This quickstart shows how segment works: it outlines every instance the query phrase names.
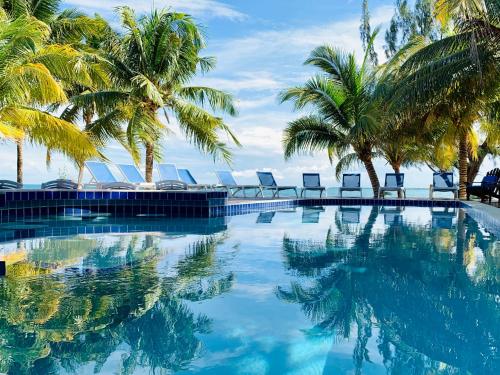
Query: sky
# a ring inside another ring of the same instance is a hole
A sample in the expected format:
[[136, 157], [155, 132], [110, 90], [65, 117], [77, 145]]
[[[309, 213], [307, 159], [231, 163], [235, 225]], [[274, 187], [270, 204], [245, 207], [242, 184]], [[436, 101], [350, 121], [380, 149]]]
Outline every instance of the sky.
[[[77, 8], [90, 14], [99, 13], [113, 25], [119, 25], [114, 10], [115, 6], [128, 5], [140, 13], [149, 12], [153, 6], [160, 7], [170, 6], [174, 10], [191, 14], [204, 29], [208, 45], [202, 54], [217, 57], [217, 66], [213, 71], [196, 79], [193, 84], [208, 85], [234, 94], [239, 116], [226, 119], [244, 147], [232, 147], [233, 161], [231, 166], [214, 161], [212, 157], [201, 153], [193, 146], [185, 141], [175, 124], [171, 124], [172, 131], [163, 144], [163, 161], [189, 169], [199, 182], [216, 183], [215, 170], [232, 168], [238, 183], [256, 183], [255, 170], [268, 170], [273, 172], [279, 184], [301, 184], [301, 173], [306, 172], [320, 172], [323, 186], [338, 186], [334, 171], [335, 161], [331, 165], [325, 152], [284, 160], [281, 141], [285, 125], [299, 116], [289, 104], [278, 104], [277, 95], [283, 89], [303, 83], [316, 70], [302, 65], [311, 50], [320, 44], [328, 44], [356, 53], [359, 59], [363, 53], [359, 34], [359, 22], [361, 14], [361, 0], [191, 0], [163, 0], [147, 1], [119, 0], [65, 0], [63, 7]], [[44, 149], [28, 145], [25, 152], [24, 183], [35, 183], [59, 177], [76, 178], [77, 173], [73, 164], [61, 155], [54, 155], [50, 168], [46, 169]], [[379, 25], [383, 28], [375, 43], [379, 58], [383, 59], [383, 33], [393, 13], [393, 0], [369, 0], [372, 28]], [[15, 147], [11, 144], [0, 144], [0, 168], [4, 179], [15, 179], [16, 166]], [[431, 181], [432, 172], [426, 167], [405, 170], [407, 187], [427, 187]], [[115, 163], [132, 163], [131, 157], [117, 144], [109, 144], [105, 155]], [[390, 168], [384, 160], [376, 160], [375, 165], [381, 181]], [[362, 173], [362, 185], [369, 187], [369, 181], [363, 166], [353, 168]], [[486, 161], [481, 171], [493, 168], [493, 161]]]

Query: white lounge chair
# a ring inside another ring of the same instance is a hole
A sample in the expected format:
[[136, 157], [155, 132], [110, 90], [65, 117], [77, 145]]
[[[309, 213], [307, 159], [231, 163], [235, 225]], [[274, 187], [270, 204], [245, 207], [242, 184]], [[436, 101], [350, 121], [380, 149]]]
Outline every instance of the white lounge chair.
[[0, 180], [0, 190], [6, 190], [21, 189], [23, 188], [23, 184], [17, 183], [16, 181], [6, 180]]
[[127, 182], [135, 184], [139, 184], [146, 183], [145, 179], [141, 173], [135, 165], [131, 164], [116, 164], [116, 165], [127, 181]]
[[98, 189], [102, 189], [107, 190], [107, 189], [120, 190], [136, 190], [136, 185], [130, 183], [124, 182], [117, 180], [110, 170], [108, 166], [104, 163], [100, 162], [95, 162], [91, 161], [89, 162], [85, 162], [85, 165], [89, 171], [92, 177], [90, 183], [95, 185]]
[[188, 185], [181, 180], [179, 176], [178, 170], [174, 164], [159, 164], [157, 168], [160, 176], [160, 181], [156, 183], [156, 190], [188, 190]]

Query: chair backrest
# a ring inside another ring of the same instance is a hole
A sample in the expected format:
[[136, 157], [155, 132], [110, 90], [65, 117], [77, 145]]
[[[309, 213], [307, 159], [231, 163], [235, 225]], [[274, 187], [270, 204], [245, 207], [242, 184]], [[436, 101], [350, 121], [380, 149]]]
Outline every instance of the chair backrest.
[[439, 172], [435, 172], [433, 176], [433, 184], [435, 188], [453, 188], [454, 186], [453, 177], [453, 173], [451, 172], [445, 172], [441, 173]]
[[481, 183], [482, 187], [487, 188], [489, 187], [490, 188], [494, 186], [498, 183], [499, 178], [495, 175], [487, 175], [485, 176], [484, 176]]
[[350, 188], [359, 188], [360, 186], [360, 175], [359, 173], [357, 174], [344, 174], [343, 177], [343, 187]]
[[260, 183], [260, 185], [265, 186], [272, 187], [277, 186], [277, 185], [272, 173], [270, 172], [256, 172]]
[[229, 171], [216, 171], [217, 179], [218, 177], [219, 181], [222, 185], [229, 186], [236, 186], [238, 185], [231, 172]]
[[160, 175], [160, 179], [163, 180], [177, 181], [181, 181], [179, 175], [178, 171], [175, 165], [176, 164], [159, 164], [158, 167], [158, 171]]
[[85, 165], [89, 171], [96, 182], [100, 183], [104, 183], [119, 182], [114, 176], [107, 165], [105, 163], [89, 161], [90, 162], [85, 162]]
[[14, 181], [8, 180], [0, 180], [0, 190], [7, 190], [18, 189], [22, 189], [23, 185]]
[[356, 224], [360, 223], [360, 215], [361, 209], [357, 207], [341, 206], [340, 205], [340, 210], [342, 219], [342, 223], [349, 224]]
[[386, 173], [385, 180], [385, 187], [395, 188], [404, 186], [404, 174], [402, 173]]
[[54, 180], [46, 182], [41, 184], [41, 189], [56, 189], [71, 190], [75, 190], [78, 188], [78, 184], [70, 180], [66, 179], [56, 179], [58, 180]]
[[181, 180], [183, 182], [190, 185], [196, 185], [197, 183], [197, 182], [192, 175], [188, 169], [178, 169], [178, 173]]
[[320, 174], [318, 173], [303, 173], [303, 187], [310, 188], [319, 187], [321, 186], [320, 181]]
[[132, 164], [117, 164], [117, 166], [128, 182], [132, 183], [136, 183], [136, 184], [145, 182], [144, 178], [136, 166]]

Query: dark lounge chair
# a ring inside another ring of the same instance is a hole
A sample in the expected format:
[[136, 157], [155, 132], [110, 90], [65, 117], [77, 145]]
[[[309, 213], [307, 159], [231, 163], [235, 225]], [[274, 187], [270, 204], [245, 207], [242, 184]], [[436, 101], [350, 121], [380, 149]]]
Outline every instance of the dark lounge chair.
[[272, 198], [279, 197], [280, 191], [290, 190], [294, 191], [297, 198], [298, 198], [297, 186], [278, 186], [271, 172], [256, 172], [260, 183], [261, 190], [270, 190], [272, 193]]
[[470, 200], [471, 195], [479, 197], [483, 201], [489, 198], [491, 199], [492, 194], [494, 195], [495, 189], [500, 179], [500, 169], [496, 168], [486, 173], [481, 182], [473, 182], [467, 186], [467, 200]]
[[78, 188], [78, 184], [72, 181], [73, 180], [63, 179], [56, 179], [58, 180], [54, 180], [46, 182], [41, 184], [41, 189], [47, 190], [51, 189], [70, 190], [75, 190]]
[[23, 188], [23, 184], [18, 183], [14, 181], [8, 180], [0, 180], [0, 190], [6, 190], [21, 189]]
[[319, 191], [320, 193], [320, 198], [322, 197], [323, 193], [326, 193], [326, 188], [322, 186], [321, 187], [320, 178], [320, 174], [318, 173], [303, 173], [303, 187], [301, 193], [301, 197], [305, 197], [307, 191]]

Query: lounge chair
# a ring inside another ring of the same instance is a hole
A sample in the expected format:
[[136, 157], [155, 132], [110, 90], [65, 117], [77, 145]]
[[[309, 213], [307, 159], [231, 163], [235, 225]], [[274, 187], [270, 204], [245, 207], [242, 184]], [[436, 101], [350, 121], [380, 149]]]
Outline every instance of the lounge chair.
[[18, 183], [14, 181], [8, 180], [0, 180], [0, 190], [6, 190], [21, 189], [23, 188], [23, 184]]
[[344, 224], [359, 224], [360, 222], [360, 217], [361, 207], [357, 206], [341, 206], [340, 205], [339, 210], [341, 213], [341, 222]]
[[454, 194], [454, 198], [457, 199], [458, 197], [458, 186], [454, 184], [453, 179], [453, 172], [446, 172], [440, 173], [438, 172], [433, 174], [433, 183], [430, 187], [429, 192], [429, 199], [433, 199], [434, 192], [451, 192]]
[[257, 218], [256, 223], [261, 224], [268, 224], [272, 223], [272, 221], [276, 213], [275, 211], [272, 211], [268, 212], [260, 212]]
[[319, 223], [320, 213], [325, 212], [325, 208], [321, 206], [305, 206], [303, 207], [302, 216], [302, 223]]
[[316, 173], [303, 173], [303, 187], [301, 193], [301, 197], [305, 197], [307, 191], [319, 191], [320, 193], [320, 198], [322, 197], [323, 193], [326, 193], [326, 188], [322, 186], [321, 187], [320, 178], [320, 174]]
[[395, 191], [399, 193], [401, 192], [405, 199], [406, 197], [406, 191], [404, 187], [404, 173], [386, 173], [385, 178], [385, 186], [379, 187], [378, 198], [382, 197], [383, 199], [385, 196], [385, 192], [390, 191]]
[[136, 190], [136, 185], [130, 183], [118, 181], [112, 173], [109, 168], [105, 163], [99, 162], [85, 162], [85, 165], [89, 171], [92, 177], [90, 182], [95, 185], [98, 189], [102, 189], [106, 190], [110, 189], [115, 190]]
[[181, 180], [182, 181], [188, 185], [188, 188], [195, 189], [213, 189], [215, 185], [207, 184], [199, 184], [196, 180], [192, 175], [188, 169], [178, 169], [178, 173]]
[[215, 171], [216, 175], [220, 183], [220, 187], [226, 189], [229, 195], [233, 197], [239, 192], [241, 191], [246, 198], [246, 190], [254, 190], [255, 192], [254, 198], [260, 194], [262, 197], [262, 191], [260, 185], [241, 185], [237, 183], [230, 171]]
[[143, 176], [135, 165], [131, 164], [116, 164], [116, 165], [120, 171], [127, 181], [127, 182], [135, 184], [141, 184], [146, 183], [146, 182]]
[[360, 179], [361, 175], [358, 173], [356, 174], [343, 174], [343, 178], [342, 187], [339, 188], [341, 198], [344, 191], [358, 191], [362, 197], [362, 190], [360, 186]]
[[157, 168], [160, 176], [160, 181], [156, 183], [156, 190], [188, 190], [188, 185], [182, 181], [179, 176], [178, 170], [174, 164], [159, 164]]
[[73, 180], [63, 179], [56, 179], [58, 180], [54, 180], [46, 182], [41, 184], [41, 189], [47, 190], [51, 189], [70, 190], [74, 190], [78, 189], [78, 184], [72, 181]]
[[397, 225], [401, 225], [403, 222], [403, 216], [402, 214], [404, 210], [404, 206], [394, 207], [386, 207], [382, 206], [380, 209], [380, 213], [384, 215], [384, 224], [391, 226]]
[[457, 212], [455, 208], [450, 208], [446, 207], [441, 209], [431, 208], [430, 209], [432, 217], [432, 228], [447, 229], [453, 229], [453, 222], [457, 215]]
[[272, 191], [272, 198], [279, 197], [279, 191], [291, 190], [294, 191], [297, 198], [298, 198], [297, 186], [278, 186], [271, 172], [256, 172], [260, 183], [260, 187], [262, 191], [267, 190]]
[[496, 168], [486, 173], [481, 182], [473, 182], [467, 186], [467, 200], [470, 200], [470, 196], [473, 195], [479, 197], [483, 201], [494, 192], [496, 186], [500, 179], [500, 169]]

